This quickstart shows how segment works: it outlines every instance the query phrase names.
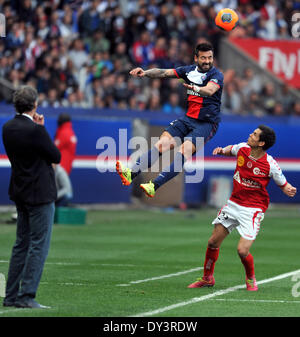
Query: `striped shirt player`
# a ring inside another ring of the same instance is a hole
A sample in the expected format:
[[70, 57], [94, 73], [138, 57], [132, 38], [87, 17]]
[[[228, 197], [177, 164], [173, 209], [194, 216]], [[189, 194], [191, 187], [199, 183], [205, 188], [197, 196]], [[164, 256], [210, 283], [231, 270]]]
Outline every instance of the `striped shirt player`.
[[255, 240], [260, 228], [261, 223], [269, 204], [269, 196], [266, 188], [271, 178], [272, 178], [285, 194], [292, 198], [294, 196], [297, 189], [287, 182], [286, 178], [278, 164], [274, 158], [265, 152], [269, 148], [275, 143], [275, 134], [272, 129], [261, 124], [249, 137], [247, 143], [241, 143], [223, 148], [219, 147], [212, 151], [214, 155], [236, 156], [237, 160], [236, 167], [233, 177], [233, 190], [230, 198], [227, 202], [221, 209], [212, 223], [215, 227], [212, 235], [209, 240], [204, 265], [204, 276], [190, 285], [189, 288], [209, 287], [214, 285], [215, 281], [213, 276], [215, 263], [218, 258], [220, 245], [228, 234], [236, 228], [241, 236], [238, 246], [238, 253], [245, 268], [246, 276], [246, 284], [247, 290], [254, 291], [258, 289], [255, 277], [254, 268], [254, 260], [249, 250]]
[[118, 160], [116, 164], [116, 169], [121, 178], [123, 185], [130, 185], [133, 179], [135, 178], [143, 171], [150, 168], [154, 164], [161, 154], [177, 146], [176, 140], [180, 140], [181, 144], [172, 164], [164, 169], [154, 180], [140, 186], [148, 197], [154, 197], [156, 190], [171, 179], [172, 179], [183, 169], [184, 163], [189, 158], [216, 134], [220, 120], [220, 114], [221, 98], [223, 86], [223, 74], [213, 66], [213, 49], [211, 45], [207, 43], [203, 43], [198, 45], [195, 49], [194, 54], [194, 65], [183, 66], [175, 69], [159, 69], [155, 68], [144, 71], [142, 68], [136, 68], [131, 71], [130, 74], [137, 77], [162, 78], [179, 78], [187, 89], [187, 99], [188, 105], [186, 114], [182, 117], [172, 121], [162, 134], [159, 140], [149, 152], [143, 154], [131, 168], [127, 168]]

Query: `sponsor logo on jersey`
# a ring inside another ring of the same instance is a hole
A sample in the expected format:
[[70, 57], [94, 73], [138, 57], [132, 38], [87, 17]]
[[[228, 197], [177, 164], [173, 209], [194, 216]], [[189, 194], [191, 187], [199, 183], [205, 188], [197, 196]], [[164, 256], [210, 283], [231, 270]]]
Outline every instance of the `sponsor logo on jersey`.
[[237, 162], [238, 166], [241, 166], [239, 167], [243, 166], [245, 161], [243, 156], [239, 156]]
[[262, 187], [260, 183], [252, 180], [250, 179], [242, 178], [241, 180], [241, 184], [247, 187], [260, 189]]
[[194, 91], [190, 89], [188, 89], [187, 92], [188, 95], [191, 95], [201, 97], [209, 97], [207, 95], [203, 95]]
[[233, 178], [239, 183], [247, 187], [260, 189], [263, 186], [258, 182], [254, 181], [250, 179], [243, 178], [243, 176], [241, 179], [240, 174], [238, 170], [234, 175]]
[[253, 172], [255, 175], [259, 175], [266, 176], [266, 174], [264, 172], [260, 171], [261, 170], [257, 167], [256, 166], [253, 170]]

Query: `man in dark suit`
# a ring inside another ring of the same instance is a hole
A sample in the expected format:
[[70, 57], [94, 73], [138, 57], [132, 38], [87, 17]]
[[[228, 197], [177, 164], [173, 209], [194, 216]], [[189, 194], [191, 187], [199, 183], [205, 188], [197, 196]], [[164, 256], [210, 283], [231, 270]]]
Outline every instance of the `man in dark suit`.
[[14, 93], [13, 102], [17, 113], [14, 118], [4, 124], [2, 133], [4, 146], [11, 165], [11, 178], [9, 188], [9, 198], [15, 202], [18, 215], [16, 241], [13, 247], [9, 268], [6, 289], [6, 295], [2, 305], [29, 308], [46, 308], [35, 301], [36, 294], [49, 248], [55, 209], [54, 203], [57, 194], [54, 171], [51, 163], [59, 163], [61, 158], [60, 153], [51, 139], [44, 126], [44, 117], [36, 113], [38, 97], [37, 91], [29, 86], [23, 86]]

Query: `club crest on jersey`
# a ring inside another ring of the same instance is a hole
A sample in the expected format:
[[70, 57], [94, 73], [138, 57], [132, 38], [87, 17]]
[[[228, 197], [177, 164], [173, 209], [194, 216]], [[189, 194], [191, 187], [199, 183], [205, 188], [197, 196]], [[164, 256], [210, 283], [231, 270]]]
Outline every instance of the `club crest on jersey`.
[[247, 162], [247, 167], [251, 169], [252, 167], [252, 162], [250, 161]]
[[237, 162], [238, 166], [241, 166], [239, 167], [243, 166], [245, 161], [243, 156], [239, 156]]

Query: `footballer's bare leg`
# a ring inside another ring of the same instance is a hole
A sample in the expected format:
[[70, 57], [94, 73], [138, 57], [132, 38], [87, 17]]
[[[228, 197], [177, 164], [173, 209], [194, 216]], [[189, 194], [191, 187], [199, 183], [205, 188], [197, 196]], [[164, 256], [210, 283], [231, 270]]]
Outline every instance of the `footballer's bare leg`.
[[165, 131], [161, 134], [159, 141], [153, 146], [160, 152], [160, 154], [172, 149], [176, 146], [176, 141], [172, 135], [169, 132]]
[[246, 276], [246, 286], [248, 291], [257, 291], [258, 289], [255, 276], [254, 264], [254, 260], [252, 254], [250, 253], [250, 249], [252, 245], [254, 242], [254, 240], [248, 240], [242, 237], [241, 237], [239, 242], [238, 244], [237, 251], [243, 265], [244, 265]]
[[212, 234], [208, 241], [208, 247], [214, 249], [219, 249], [223, 241], [227, 236], [229, 234], [228, 230], [222, 225], [223, 224], [217, 223], [214, 227], [213, 233]]
[[192, 156], [196, 151], [196, 146], [189, 140], [187, 140], [180, 146], [179, 151], [182, 154], [186, 160], [192, 157]]
[[214, 275], [214, 267], [219, 255], [219, 249], [223, 241], [229, 233], [227, 229], [221, 224], [217, 223], [215, 226], [212, 234], [208, 241], [208, 243], [205, 257], [203, 277], [200, 278], [195, 282], [189, 285], [188, 288], [197, 288], [210, 287], [214, 286], [215, 282]]

